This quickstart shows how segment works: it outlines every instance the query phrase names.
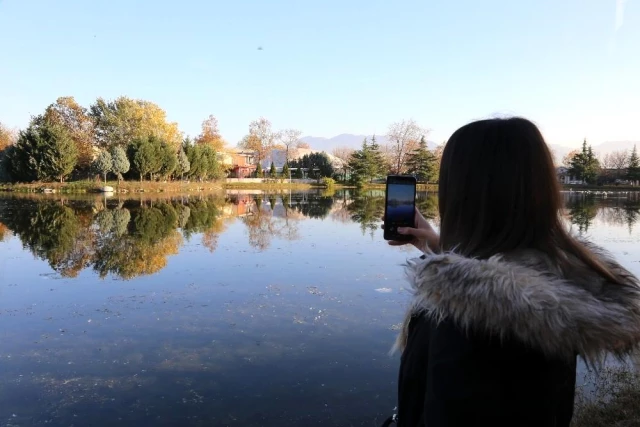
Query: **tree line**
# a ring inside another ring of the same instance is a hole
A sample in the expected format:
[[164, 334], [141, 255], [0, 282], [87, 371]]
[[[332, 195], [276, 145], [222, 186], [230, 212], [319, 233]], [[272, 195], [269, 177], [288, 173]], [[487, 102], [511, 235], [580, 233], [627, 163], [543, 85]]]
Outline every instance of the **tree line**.
[[631, 151], [621, 150], [605, 154], [599, 157], [594, 153], [591, 145], [588, 145], [586, 139], [583, 142], [581, 150], [575, 150], [567, 154], [563, 160], [563, 164], [567, 167], [569, 175], [588, 184], [619, 184], [626, 181], [632, 184], [637, 183], [640, 179], [640, 161], [635, 144]]

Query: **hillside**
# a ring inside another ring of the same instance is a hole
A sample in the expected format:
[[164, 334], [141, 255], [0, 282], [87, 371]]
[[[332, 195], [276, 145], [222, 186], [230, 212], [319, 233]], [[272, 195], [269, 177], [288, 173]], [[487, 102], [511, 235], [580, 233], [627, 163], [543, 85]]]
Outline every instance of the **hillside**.
[[[307, 136], [300, 138], [305, 142], [309, 144], [312, 149], [331, 153], [333, 149], [340, 147], [346, 147], [354, 149], [360, 149], [365, 136], [370, 142], [372, 135], [342, 134], [329, 138], [323, 137]], [[385, 135], [376, 135], [376, 141], [381, 146], [389, 143], [389, 142]], [[428, 145], [431, 150], [438, 145], [432, 141], [428, 141]]]

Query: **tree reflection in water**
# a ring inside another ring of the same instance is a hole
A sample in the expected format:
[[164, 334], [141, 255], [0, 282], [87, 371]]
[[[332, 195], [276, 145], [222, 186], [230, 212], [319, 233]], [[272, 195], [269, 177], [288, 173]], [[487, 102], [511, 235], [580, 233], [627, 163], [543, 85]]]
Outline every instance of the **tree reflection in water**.
[[[14, 235], [36, 256], [48, 262], [52, 269], [65, 277], [76, 277], [82, 269], [91, 268], [101, 277], [112, 275], [125, 279], [156, 273], [166, 266], [169, 256], [177, 254], [184, 242], [196, 237], [201, 238], [203, 246], [213, 253], [216, 249], [219, 237], [229, 223], [238, 219], [246, 226], [248, 244], [260, 251], [268, 249], [275, 238], [290, 241], [300, 239], [300, 229], [303, 219], [328, 220], [344, 223], [358, 222], [363, 235], [368, 234], [375, 239], [384, 210], [384, 192], [340, 190], [319, 192], [218, 195], [214, 196], [186, 196], [154, 200], [102, 199], [82, 200], [42, 197], [0, 197], [0, 243]], [[640, 198], [637, 193], [600, 196], [584, 193], [566, 193], [564, 215], [581, 233], [588, 232], [596, 220], [610, 226], [627, 227], [631, 233], [640, 216]], [[436, 222], [438, 218], [437, 195], [418, 192], [416, 204], [425, 216]]]

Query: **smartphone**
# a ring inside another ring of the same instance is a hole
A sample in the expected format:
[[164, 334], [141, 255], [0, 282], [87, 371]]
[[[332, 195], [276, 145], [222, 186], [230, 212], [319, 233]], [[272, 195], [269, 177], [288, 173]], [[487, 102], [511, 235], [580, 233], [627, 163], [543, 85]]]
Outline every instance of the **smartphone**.
[[383, 233], [385, 240], [410, 241], [413, 237], [411, 236], [398, 234], [397, 227], [415, 227], [416, 178], [412, 176], [400, 175], [388, 175], [386, 182], [385, 217]]

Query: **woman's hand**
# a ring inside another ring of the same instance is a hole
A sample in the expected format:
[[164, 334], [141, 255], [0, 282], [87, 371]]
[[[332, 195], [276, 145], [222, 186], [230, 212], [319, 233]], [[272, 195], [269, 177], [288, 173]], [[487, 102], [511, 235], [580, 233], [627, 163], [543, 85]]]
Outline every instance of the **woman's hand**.
[[[398, 227], [398, 233], [400, 234], [413, 236], [412, 240], [406, 241], [388, 241], [389, 245], [396, 246], [404, 245], [409, 243], [414, 245], [418, 249], [424, 252], [430, 251], [439, 252], [440, 248], [440, 240], [438, 235], [436, 232], [416, 207], [415, 210], [415, 220], [416, 228], [406, 227]], [[384, 224], [380, 227], [384, 229]], [[384, 223], [384, 215], [382, 219]]]

